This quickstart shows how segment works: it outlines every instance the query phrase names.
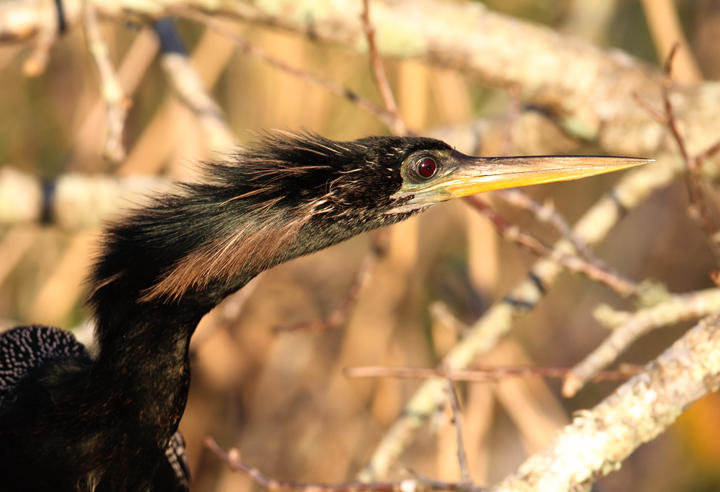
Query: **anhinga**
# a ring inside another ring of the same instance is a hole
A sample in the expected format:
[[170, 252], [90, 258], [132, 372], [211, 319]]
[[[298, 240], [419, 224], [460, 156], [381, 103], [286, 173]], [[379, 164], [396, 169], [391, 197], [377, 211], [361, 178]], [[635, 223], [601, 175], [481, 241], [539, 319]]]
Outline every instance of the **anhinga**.
[[176, 431], [187, 400], [190, 377], [188, 355], [189, 341], [200, 319], [230, 293], [235, 292], [260, 272], [285, 261], [331, 246], [365, 231], [396, 223], [439, 202], [487, 190], [580, 178], [643, 164], [645, 159], [579, 156], [479, 158], [465, 156], [439, 140], [411, 137], [371, 137], [349, 142], [336, 142], [314, 135], [266, 136], [252, 148], [238, 152], [232, 162], [207, 165], [202, 182], [181, 185], [173, 192], [159, 196], [106, 231], [102, 250], [90, 278], [89, 302], [96, 316], [97, 355], [92, 359], [71, 334], [51, 327], [18, 327], [0, 336], [0, 491], [148, 491], [185, 490], [182, 443]]

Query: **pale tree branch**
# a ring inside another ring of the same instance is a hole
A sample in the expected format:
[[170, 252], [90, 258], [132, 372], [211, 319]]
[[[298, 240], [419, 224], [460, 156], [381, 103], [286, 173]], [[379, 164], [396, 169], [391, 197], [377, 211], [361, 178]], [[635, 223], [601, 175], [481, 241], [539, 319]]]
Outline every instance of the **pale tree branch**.
[[152, 192], [168, 189], [170, 181], [163, 178], [137, 175], [121, 178], [105, 175], [66, 174], [52, 181], [42, 181], [36, 177], [25, 174], [6, 167], [0, 170], [0, 224], [7, 226], [36, 223], [52, 223], [67, 231], [74, 231], [99, 225], [123, 208], [128, 208], [139, 202], [139, 198]]
[[239, 143], [226, 121], [222, 110], [205, 88], [202, 80], [193, 66], [182, 43], [171, 19], [163, 19], [155, 23], [155, 29], [160, 39], [163, 53], [160, 62], [161, 66], [165, 72], [175, 93], [184, 105], [188, 107], [198, 122], [205, 135], [208, 146], [216, 157], [223, 157], [234, 151], [234, 147]]
[[705, 395], [718, 389], [720, 382], [720, 328], [717, 315], [712, 315], [702, 321], [646, 367], [644, 371], [622, 385], [611, 395], [592, 409], [578, 412], [571, 425], [566, 427], [548, 448], [530, 457], [514, 472], [492, 490], [520, 492], [527, 491], [560, 492], [587, 487], [600, 477], [617, 469], [625, 458], [642, 444], [651, 440], [668, 428], [686, 408]]

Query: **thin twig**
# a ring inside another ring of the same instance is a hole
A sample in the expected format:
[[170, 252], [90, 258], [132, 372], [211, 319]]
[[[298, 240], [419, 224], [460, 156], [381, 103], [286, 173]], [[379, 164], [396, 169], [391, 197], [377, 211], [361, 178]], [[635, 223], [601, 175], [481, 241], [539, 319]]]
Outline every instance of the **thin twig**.
[[185, 7], [176, 6], [171, 9], [173, 13], [200, 23], [236, 43], [241, 50], [247, 55], [261, 60], [269, 65], [308, 83], [320, 86], [332, 94], [348, 100], [377, 118], [388, 127], [393, 127], [395, 116], [374, 104], [368, 99], [346, 87], [331, 80], [320, 77], [286, 63], [270, 55], [262, 49], [241, 37], [222, 23], [208, 15]]
[[[720, 229], [717, 224], [706, 200], [702, 188], [702, 177], [699, 160], [688, 153], [684, 139], [678, 128], [676, 119], [669, 92], [672, 85], [672, 67], [675, 56], [679, 48], [679, 44], [675, 44], [672, 49], [667, 59], [662, 86], [662, 94], [668, 127], [677, 145], [686, 167], [686, 181], [690, 202], [691, 215], [698, 221], [715, 256], [716, 262], [720, 265]], [[720, 145], [716, 144], [702, 154], [704, 160], [720, 149]]]
[[714, 156], [720, 152], [720, 140], [719, 140], [704, 151], [696, 155], [694, 158], [698, 166], [702, 164], [706, 160]]
[[684, 140], [680, 134], [677, 127], [672, 106], [669, 95], [669, 90], [672, 85], [672, 65], [675, 55], [679, 48], [679, 44], [675, 44], [669, 54], [666, 62], [662, 86], [664, 107], [667, 120], [667, 124], [673, 135], [685, 162], [693, 169], [694, 163], [690, 162], [691, 160], [685, 146]]
[[460, 407], [453, 379], [447, 375], [447, 370], [446, 372], [447, 390], [455, 428], [456, 436], [457, 457], [461, 475], [460, 483], [466, 484], [471, 482], [467, 457], [463, 441], [462, 432], [462, 420]]
[[654, 121], [663, 126], [667, 125], [667, 116], [660, 111], [656, 109], [649, 103], [642, 98], [637, 92], [633, 92], [632, 95], [633, 98], [638, 105], [647, 111]]
[[[579, 254], [599, 268], [609, 271], [613, 269], [595, 255], [595, 253], [573, 233], [570, 225], [558, 211], [549, 203], [542, 204], [533, 198], [526, 192], [519, 188], [510, 188], [512, 189], [499, 190], [494, 192], [494, 196], [498, 197], [510, 204], [528, 211], [533, 214], [538, 221], [542, 223], [547, 223], [553, 227], [561, 236], [571, 242]], [[619, 275], [616, 271], [614, 275]]]
[[559, 263], [570, 271], [582, 274], [609, 287], [622, 296], [641, 296], [644, 290], [637, 284], [611, 271], [606, 270], [579, 257], [567, 255], [547, 245], [530, 235], [522, 231], [518, 226], [511, 223], [502, 217], [493, 209], [474, 196], [469, 196], [466, 201], [485, 215], [498, 229], [504, 238], [521, 246], [540, 256], [546, 256]]
[[[432, 479], [410, 468], [403, 468], [404, 471], [416, 478], [420, 485], [423, 485], [427, 487], [431, 490], [442, 490], [445, 485], [444, 482]], [[457, 484], [453, 484], [458, 492], [489, 492], [491, 489], [471, 483], [459, 483]], [[402, 492], [407, 492], [404, 488]], [[404, 484], [408, 482], [404, 480]], [[420, 490], [416, 492], [423, 492]]]
[[106, 104], [108, 130], [103, 150], [103, 156], [113, 163], [121, 162], [125, 157], [125, 151], [122, 139], [127, 111], [130, 105], [130, 100], [126, 98], [121, 87], [119, 79], [110, 59], [108, 47], [100, 31], [93, 1], [89, 0], [84, 0], [83, 5], [84, 22], [87, 45], [97, 68], [101, 81], [101, 91]]
[[310, 483], [279, 480], [268, 477], [256, 468], [250, 466], [242, 461], [240, 451], [234, 447], [226, 452], [211, 438], [207, 437], [205, 441], [205, 446], [223, 461], [232, 469], [243, 473], [250, 477], [255, 483], [272, 492], [303, 490], [310, 492], [391, 492], [424, 491], [477, 492], [486, 491], [487, 489], [472, 484], [445, 482], [432, 480], [419, 477], [396, 482], [377, 482], [373, 483], [351, 482], [333, 484], [316, 482]]
[[346, 324], [349, 316], [357, 302], [359, 294], [368, 283], [372, 275], [371, 274], [378, 260], [378, 255], [373, 247], [366, 255], [355, 278], [354, 282], [332, 312], [325, 319], [307, 323], [301, 323], [277, 327], [276, 332], [291, 332], [295, 331], [318, 332], [340, 329]]
[[654, 108], [635, 92], [633, 96], [638, 105], [645, 109], [654, 120], [659, 124], [667, 127], [677, 144], [686, 168], [685, 176], [691, 205], [691, 216], [698, 221], [711, 248], [718, 262], [720, 263], [720, 237], [717, 226], [714, 221], [706, 203], [702, 190], [700, 165], [705, 161], [720, 152], [720, 140], [704, 151], [694, 156], [690, 156], [687, 151], [684, 139], [678, 129], [673, 107], [670, 99], [669, 90], [672, 84], [672, 61], [677, 49], [677, 44], [671, 51], [666, 63], [665, 74], [662, 84], [662, 95], [664, 106], [664, 114]]
[[369, 18], [369, 0], [363, 0], [363, 11], [361, 17], [364, 31], [366, 36], [371, 63], [372, 71], [387, 111], [392, 115], [393, 119], [390, 127], [395, 135], [408, 135], [408, 130], [400, 114], [392, 91], [385, 72], [383, 64], [378, 52], [375, 42], [375, 29]]
[[[344, 374], [348, 377], [356, 378], [377, 377], [387, 377], [409, 379], [447, 378], [456, 381], [462, 381], [476, 383], [495, 383], [511, 377], [526, 377], [537, 376], [550, 379], [562, 379], [572, 372], [573, 368], [561, 367], [512, 366], [484, 367], [480, 366], [465, 370], [450, 370], [433, 368], [371, 366], [364, 366], [362, 367], [348, 367], [344, 369]], [[636, 365], [623, 364], [616, 370], [599, 371], [592, 377], [592, 381], [610, 381], [627, 379], [640, 371]]]

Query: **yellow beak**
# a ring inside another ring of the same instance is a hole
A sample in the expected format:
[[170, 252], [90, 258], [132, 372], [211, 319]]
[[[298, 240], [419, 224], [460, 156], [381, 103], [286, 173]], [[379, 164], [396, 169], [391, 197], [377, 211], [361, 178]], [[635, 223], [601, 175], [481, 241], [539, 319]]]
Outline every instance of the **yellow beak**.
[[467, 158], [466, 163], [458, 167], [452, 178], [446, 180], [444, 188], [453, 197], [460, 197], [482, 192], [500, 189], [576, 179], [620, 170], [650, 162], [650, 159], [623, 157], [599, 156], [529, 156], [527, 157]]
[[439, 170], [438, 175], [426, 182], [405, 183], [400, 191], [395, 194], [395, 198], [410, 198], [391, 213], [400, 213], [426, 207], [447, 200], [487, 191], [552, 182], [572, 180], [620, 170], [648, 163], [653, 159], [626, 157], [598, 156], [538, 156], [516, 157], [470, 157], [453, 150], [443, 161], [443, 169]]

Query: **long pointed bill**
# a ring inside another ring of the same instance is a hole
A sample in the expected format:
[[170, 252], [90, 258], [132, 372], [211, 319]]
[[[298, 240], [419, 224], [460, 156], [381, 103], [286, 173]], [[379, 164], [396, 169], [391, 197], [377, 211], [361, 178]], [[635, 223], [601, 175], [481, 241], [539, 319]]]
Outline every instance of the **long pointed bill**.
[[438, 175], [424, 183], [418, 182], [404, 185], [398, 195], [413, 196], [393, 212], [400, 212], [414, 210], [454, 198], [466, 196], [487, 191], [552, 182], [572, 180], [624, 169], [648, 163], [653, 159], [625, 157], [597, 156], [542, 156], [482, 158], [472, 157], [453, 151], [448, 157]]
[[639, 158], [603, 156], [529, 156], [527, 157], [478, 158], [468, 157], [462, 160], [453, 176], [446, 181], [444, 188], [454, 197], [460, 197], [487, 191], [560, 181], [573, 180], [624, 169], [647, 163], [651, 160]]

